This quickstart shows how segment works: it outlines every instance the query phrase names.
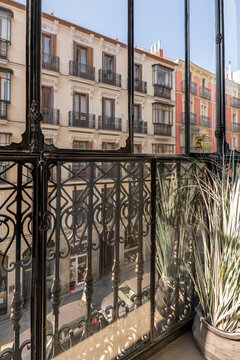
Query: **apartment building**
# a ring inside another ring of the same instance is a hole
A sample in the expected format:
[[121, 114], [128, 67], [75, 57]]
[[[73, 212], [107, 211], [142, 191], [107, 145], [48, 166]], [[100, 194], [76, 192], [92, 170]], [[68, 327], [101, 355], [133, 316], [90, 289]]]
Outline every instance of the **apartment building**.
[[[216, 75], [192, 63], [190, 65], [190, 132], [191, 136], [190, 141], [191, 152], [216, 152], [216, 147], [215, 131], [216, 127]], [[226, 70], [226, 137], [231, 149], [240, 150], [240, 114], [239, 110], [240, 106], [240, 82], [238, 76], [238, 72], [232, 73], [231, 63]], [[176, 72], [176, 153], [184, 153], [185, 121], [185, 62], [179, 59], [175, 61], [179, 65]]]
[[[46, 144], [52, 144], [59, 148], [72, 148], [86, 150], [94, 149], [115, 150], [124, 147], [128, 135], [127, 46], [118, 41], [47, 14], [43, 14], [42, 25], [42, 64], [41, 111], [43, 116], [42, 129]], [[175, 153], [175, 75], [176, 63], [164, 57], [159, 44], [155, 44], [152, 52], [135, 47], [134, 85], [135, 91], [134, 106], [135, 153]], [[20, 142], [25, 127], [25, 6], [10, 0], [2, 0], [0, 11], [0, 146], [7, 145], [12, 142]], [[86, 184], [89, 174], [88, 164], [73, 163], [66, 166], [62, 172], [62, 179], [68, 181], [67, 194], [71, 214], [87, 206], [86, 199], [87, 195]], [[9, 239], [3, 235], [4, 240], [0, 245], [0, 316], [10, 315], [12, 296], [14, 289], [14, 271], [5, 271], [15, 256], [15, 241], [7, 248]], [[61, 270], [62, 292], [74, 291], [76, 287], [82, 286], [85, 274], [86, 256], [83, 251], [75, 251], [75, 246], [79, 241], [74, 238], [69, 253], [61, 262]], [[93, 236], [100, 242], [99, 250], [94, 252], [94, 278], [98, 278], [111, 271], [113, 256], [111, 243], [115, 233], [104, 226], [107, 236], [106, 241], [99, 240], [103, 235], [97, 229]], [[100, 201], [108, 202], [108, 207], [101, 208], [109, 228], [112, 220], [110, 215], [111, 203], [115, 201], [113, 187], [115, 176], [110, 170], [102, 183], [97, 189]], [[11, 186], [16, 178], [16, 167], [11, 168], [11, 163], [0, 163], [2, 181], [0, 185], [0, 213], [9, 212], [3, 204], [11, 193]], [[21, 271], [22, 292], [25, 303], [29, 296], [31, 280], [31, 264], [27, 265], [31, 251], [24, 240], [20, 255], [26, 262]], [[120, 260], [121, 266], [134, 260], [137, 249], [126, 227], [120, 229], [121, 239], [129, 239], [120, 245]], [[49, 291], [51, 287], [54, 271], [54, 259], [47, 260], [47, 274]], [[51, 191], [55, 183], [49, 184], [49, 213], [56, 208], [56, 199]], [[48, 255], [54, 249], [55, 241], [51, 236], [48, 245]], [[26, 175], [23, 181], [28, 182], [31, 164], [25, 169]], [[56, 179], [56, 168], [52, 167], [50, 181]], [[126, 189], [134, 193], [133, 184], [126, 181]], [[49, 234], [53, 228], [54, 218], [49, 217]], [[107, 172], [110, 164], [102, 164], [102, 172]], [[146, 245], [142, 253], [148, 257], [148, 250]], [[76, 227], [80, 221], [79, 214], [75, 219]], [[84, 244], [85, 235], [81, 235], [82, 244]], [[71, 224], [66, 231], [72, 232]], [[81, 220], [87, 221], [83, 216]]]

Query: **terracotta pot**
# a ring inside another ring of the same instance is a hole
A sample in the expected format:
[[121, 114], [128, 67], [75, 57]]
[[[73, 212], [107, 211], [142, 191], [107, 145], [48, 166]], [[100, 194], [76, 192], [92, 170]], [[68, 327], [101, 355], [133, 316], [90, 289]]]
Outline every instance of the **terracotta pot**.
[[228, 332], [222, 331], [208, 324], [204, 318], [200, 306], [196, 307], [196, 313], [192, 329], [193, 333], [193, 337], [196, 345], [200, 351], [207, 360], [240, 360], [240, 332]]

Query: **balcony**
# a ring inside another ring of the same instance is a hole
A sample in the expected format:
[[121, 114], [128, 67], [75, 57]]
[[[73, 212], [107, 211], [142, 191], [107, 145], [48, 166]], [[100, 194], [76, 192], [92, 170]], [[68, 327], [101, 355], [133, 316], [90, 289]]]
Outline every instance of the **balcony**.
[[145, 122], [142, 120], [136, 120], [138, 121], [134, 121], [134, 132], [136, 133], [147, 134], [148, 130], [147, 122]]
[[240, 123], [232, 122], [231, 125], [231, 130], [235, 132], [240, 132]]
[[95, 114], [83, 113], [72, 111], [70, 111], [69, 114], [69, 126], [76, 127], [80, 127], [84, 128], [95, 129]]
[[240, 108], [240, 98], [234, 97], [232, 97], [231, 100], [231, 106], [235, 107]]
[[42, 56], [42, 68], [47, 70], [56, 71], [54, 72], [59, 72], [59, 57], [57, 56], [46, 53], [43, 53]]
[[6, 121], [7, 117], [7, 102], [5, 101], [0, 101], [0, 119], [5, 119]]
[[171, 99], [171, 88], [167, 87], [168, 86], [158, 85], [154, 84], [154, 96], [161, 97], [168, 99]]
[[200, 126], [208, 127], [211, 128], [211, 118], [203, 115], [201, 115], [200, 118]]
[[140, 92], [144, 93], [145, 95], [147, 92], [147, 82], [145, 81], [140, 80], [136, 79], [134, 81], [134, 90]]
[[[190, 92], [195, 95], [197, 95], [197, 84], [192, 81], [190, 81]], [[182, 81], [182, 92], [185, 92], [185, 81], [186, 80]]]
[[85, 79], [95, 81], [95, 67], [87, 66], [89, 65], [79, 63], [71, 60], [69, 63], [69, 75], [74, 76]]
[[60, 111], [59, 109], [49, 108], [42, 108], [41, 110], [43, 117], [42, 123], [44, 124], [59, 125]]
[[[197, 114], [190, 112], [190, 122], [191, 124], [195, 124], [196, 126], [197, 122]], [[182, 124], [183, 123], [185, 123], [185, 112], [182, 112], [181, 117]]]
[[155, 124], [157, 123], [153, 124], [154, 126], [154, 135], [171, 136], [171, 131], [172, 125], [166, 124]]
[[107, 70], [99, 69], [99, 82], [102, 83], [109, 84], [107, 85], [112, 85], [117, 87], [121, 87], [121, 75], [113, 72], [111, 70]]
[[9, 41], [8, 41], [4, 39], [0, 39], [0, 58], [3, 59], [8, 59], [8, 49]]
[[206, 99], [210, 100], [211, 98], [211, 90], [203, 86], [201, 86], [200, 89], [200, 96]]
[[117, 118], [106, 116], [99, 116], [98, 128], [101, 129], [107, 130], [122, 131], [122, 120], [121, 118]]

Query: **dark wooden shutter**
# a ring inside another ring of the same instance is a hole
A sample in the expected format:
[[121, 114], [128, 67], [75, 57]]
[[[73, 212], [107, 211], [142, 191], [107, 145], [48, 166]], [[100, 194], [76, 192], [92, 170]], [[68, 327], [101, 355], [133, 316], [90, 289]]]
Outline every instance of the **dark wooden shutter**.
[[105, 115], [105, 98], [102, 98], [102, 117], [106, 116]]
[[52, 34], [51, 37], [51, 55], [54, 55], [55, 57], [56, 53], [56, 34]]
[[112, 116], [111, 114], [112, 118], [115, 118], [115, 101], [113, 98], [111, 101], [111, 112]]
[[105, 69], [104, 65], [105, 63], [105, 54], [103, 51], [102, 56], [102, 69], [106, 70]]
[[89, 114], [89, 96], [90, 95], [86, 94], [86, 114]]
[[88, 66], [93, 67], [93, 48], [89, 47], [87, 50], [87, 62]]
[[77, 59], [77, 44], [74, 40], [73, 43], [73, 61], [75, 61], [76, 63]]
[[138, 65], [139, 69], [139, 80], [142, 80], [142, 65]]
[[113, 56], [113, 72], [116, 73], [116, 56]]

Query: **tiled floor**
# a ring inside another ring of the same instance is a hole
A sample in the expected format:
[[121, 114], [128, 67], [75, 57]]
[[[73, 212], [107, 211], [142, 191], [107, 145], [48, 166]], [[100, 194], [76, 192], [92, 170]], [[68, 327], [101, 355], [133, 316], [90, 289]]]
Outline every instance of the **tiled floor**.
[[192, 334], [193, 333], [189, 332], [180, 337], [161, 351], [150, 358], [149, 360], [200, 360], [204, 360], [204, 358], [199, 352], [193, 343]]

